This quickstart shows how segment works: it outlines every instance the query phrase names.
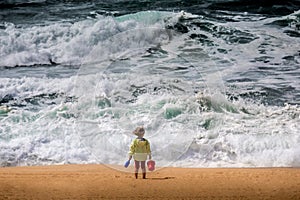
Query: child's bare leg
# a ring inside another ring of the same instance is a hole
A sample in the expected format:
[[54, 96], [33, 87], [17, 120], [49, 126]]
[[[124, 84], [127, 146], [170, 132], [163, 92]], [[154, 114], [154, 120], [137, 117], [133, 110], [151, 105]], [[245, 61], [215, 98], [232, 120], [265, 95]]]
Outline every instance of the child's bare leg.
[[146, 179], [146, 172], [145, 161], [141, 161], [141, 166], [143, 175], [143, 179]]
[[141, 161], [141, 168], [143, 173], [145, 173], [146, 172], [145, 161]]
[[140, 162], [135, 160], [135, 176], [136, 180], [138, 177], [138, 173], [140, 165]]
[[138, 173], [140, 166], [140, 162], [135, 160], [135, 173]]

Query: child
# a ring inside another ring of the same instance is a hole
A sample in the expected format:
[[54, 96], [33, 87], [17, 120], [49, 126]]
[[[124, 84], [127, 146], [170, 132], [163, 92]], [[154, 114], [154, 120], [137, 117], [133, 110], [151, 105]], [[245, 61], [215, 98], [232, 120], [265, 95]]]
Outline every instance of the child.
[[143, 179], [146, 179], [146, 170], [145, 163], [147, 159], [147, 156], [149, 156], [149, 160], [151, 160], [151, 155], [150, 144], [148, 140], [144, 138], [143, 137], [145, 133], [145, 131], [143, 127], [138, 127], [132, 132], [137, 136], [138, 136], [132, 143], [130, 147], [129, 156], [129, 160], [131, 160], [133, 156], [135, 163], [135, 177], [137, 180], [138, 176], [138, 172], [141, 164], [142, 173], [143, 175]]

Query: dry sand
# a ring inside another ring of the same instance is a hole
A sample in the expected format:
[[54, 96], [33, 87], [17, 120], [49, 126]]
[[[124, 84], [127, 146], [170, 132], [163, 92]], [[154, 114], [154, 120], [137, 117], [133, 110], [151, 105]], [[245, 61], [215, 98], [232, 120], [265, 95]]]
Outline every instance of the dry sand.
[[[133, 174], [115, 169], [116, 168], [122, 169], [122, 166], [88, 165], [63, 165], [59, 166], [17, 167], [0, 168], [0, 199], [64, 199], [173, 199], [247, 199], [251, 200], [258, 199], [277, 199], [288, 200], [295, 199], [300, 200], [300, 168], [255, 168], [251, 169], [237, 168], [200, 169], [180, 168], [163, 168], [147, 174], [147, 179], [142, 179], [140, 174], [139, 179], [135, 179]], [[134, 169], [128, 168], [129, 171]]]

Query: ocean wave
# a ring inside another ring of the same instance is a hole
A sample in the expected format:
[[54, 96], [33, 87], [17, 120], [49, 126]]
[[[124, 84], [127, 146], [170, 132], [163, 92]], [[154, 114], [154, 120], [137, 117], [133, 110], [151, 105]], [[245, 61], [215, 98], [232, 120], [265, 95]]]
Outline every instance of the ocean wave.
[[41, 26], [36, 26], [24, 28], [10, 23], [5, 23], [1, 33], [0, 41], [1, 45], [0, 53], [1, 61], [0, 66], [5, 67], [28, 66], [57, 63], [67, 65], [78, 65], [95, 60], [107, 59], [113, 54], [120, 53], [127, 49], [136, 48], [146, 49], [152, 46], [160, 45], [164, 40], [168, 40], [168, 34], [165, 29], [165, 20], [168, 20], [168, 23], [173, 23], [170, 18], [174, 17], [174, 23], [176, 23], [177, 14], [156, 12], [144, 12], [116, 18], [98, 16], [98, 19], [89, 19], [73, 23], [64, 23], [64, 22]]
[[[128, 88], [129, 77], [102, 77], [98, 75], [81, 76], [85, 82], [88, 90], [82, 93], [83, 86], [76, 88], [70, 92], [64, 91], [78, 97], [73, 101], [67, 101], [60, 99], [60, 95], [51, 96], [53, 103], [48, 105], [49, 95], [39, 95], [37, 100], [32, 90], [30, 97], [38, 102], [41, 107], [34, 105], [35, 109], [12, 107], [0, 108], [5, 112], [0, 115], [2, 125], [0, 129], [1, 166], [32, 165], [67, 163], [97, 163], [122, 164], [127, 155], [128, 147], [132, 138], [131, 131], [135, 125], [144, 125], [147, 131], [147, 137], [151, 141], [153, 155], [159, 166], [228, 167], [251, 167], [298, 166], [298, 157], [297, 157], [299, 138], [298, 132], [299, 128], [300, 111], [298, 105], [288, 105], [284, 107], [272, 106], [266, 106], [253, 102], [241, 100], [231, 101], [219, 93], [204, 92], [196, 95], [188, 95], [187, 89], [190, 83], [175, 82], [171, 79], [160, 82], [153, 77], [146, 79], [142, 78], [135, 81], [140, 84]], [[162, 89], [154, 90], [155, 86]], [[185, 91], [178, 89], [185, 87]]]
[[[48, 12], [35, 15], [42, 6], [34, 7], [34, 2], [43, 4], [43, 1], [33, 1], [32, 6], [24, 5], [24, 13], [32, 13], [23, 20], [17, 18], [11, 23], [6, 16], [17, 17], [24, 16], [13, 8], [1, 9], [0, 16], [3, 21], [0, 27], [0, 166], [9, 166], [78, 163], [98, 163], [122, 165], [127, 156], [128, 147], [134, 136], [130, 133], [137, 126], [144, 126], [152, 148], [153, 156], [159, 166], [202, 167], [294, 167], [299, 166], [299, 72], [300, 59], [298, 29], [299, 11], [289, 15], [265, 13], [264, 9], [270, 7], [275, 11], [277, 6], [260, 3], [262, 10], [258, 11], [256, 6], [250, 2], [247, 11], [237, 9], [245, 2], [237, 1], [224, 3], [214, 0], [202, 2], [196, 5], [183, 1], [173, 1], [174, 11], [163, 2], [153, 3], [154, 10], [140, 9], [141, 1], [133, 1], [131, 7], [124, 1], [70, 1], [56, 5], [56, 0], [48, 0], [47, 4]], [[40, 16], [39, 20], [27, 20], [33, 16]], [[23, 1], [10, 1], [16, 6]], [[184, 11], [176, 11], [185, 6], [189, 7]], [[296, 9], [297, 5], [293, 5], [290, 10]], [[109, 6], [103, 9], [104, 2]], [[285, 6], [281, 3], [279, 10]]]

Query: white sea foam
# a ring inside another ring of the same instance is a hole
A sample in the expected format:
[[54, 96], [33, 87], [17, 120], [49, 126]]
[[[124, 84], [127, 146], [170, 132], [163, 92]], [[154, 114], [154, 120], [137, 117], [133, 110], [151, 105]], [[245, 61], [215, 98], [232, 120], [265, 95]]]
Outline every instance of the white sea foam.
[[[221, 38], [214, 38], [222, 48], [227, 50], [229, 54], [222, 54], [215, 51], [213, 47], [191, 42], [187, 35], [172, 34], [164, 28], [167, 23], [176, 23], [182, 14], [147, 12], [121, 17], [117, 19], [100, 16], [96, 19], [87, 19], [73, 24], [64, 22], [44, 26], [23, 28], [8, 23], [0, 35], [1, 51], [1, 66], [49, 64], [49, 59], [57, 63], [81, 65], [77, 75], [69, 78], [32, 77], [14, 78], [1, 78], [0, 87], [0, 99], [9, 98], [9, 102], [0, 111], [0, 165], [32, 165], [70, 163], [89, 163], [122, 164], [127, 158], [127, 154], [130, 143], [134, 137], [131, 133], [136, 126], [143, 125], [146, 129], [145, 137], [150, 140], [153, 154], [158, 166], [207, 167], [244, 167], [299, 166], [299, 133], [300, 111], [299, 106], [286, 104], [286, 106], [264, 105], [254, 100], [244, 99], [228, 100], [226, 92], [232, 93], [237, 96], [247, 90], [248, 83], [236, 83], [234, 89], [230, 88], [222, 81], [224, 77], [235, 78], [236, 74], [255, 65], [250, 60], [258, 55], [256, 50], [266, 36], [256, 29], [252, 33], [261, 37], [245, 45], [251, 50], [246, 51], [245, 46], [237, 44], [232, 45]], [[286, 44], [270, 37], [270, 45], [274, 45], [273, 57], [281, 55], [279, 50]], [[161, 51], [155, 55], [145, 51], [155, 47]], [[275, 28], [273, 32], [279, 38], [287, 38]], [[297, 48], [295, 43], [291, 48], [282, 50], [288, 54]], [[272, 85], [272, 77], [261, 82]], [[229, 67], [225, 69], [222, 57], [226, 60]], [[246, 28], [251, 28], [251, 24], [246, 24]], [[197, 33], [209, 34], [201, 30]], [[245, 24], [239, 24], [242, 30]], [[229, 22], [225, 26], [233, 26]], [[238, 64], [242, 68], [235, 68]], [[293, 76], [287, 73], [288, 78]]]
[[[132, 48], [148, 48], [152, 45], [158, 45], [164, 40], [168, 40], [168, 36], [165, 29], [165, 22], [161, 18], [166, 18], [171, 19], [167, 22], [172, 24], [172, 15], [175, 23], [180, 16], [166, 12], [150, 12], [150, 11], [124, 17], [115, 18], [99, 16], [95, 19], [89, 19], [73, 23], [64, 22], [60, 22], [53, 24], [28, 27], [18, 27], [10, 23], [5, 23], [5, 28], [0, 30], [0, 57], [1, 59], [0, 66], [10, 67], [19, 66], [29, 66], [39, 64], [50, 64], [50, 60], [57, 63], [72, 65], [79, 65], [88, 62], [94, 62], [98, 60], [107, 59], [115, 53], [119, 53]], [[110, 40], [114, 38], [114, 36], [123, 33], [122, 37], [115, 37], [115, 42]], [[139, 17], [140, 21], [134, 20]], [[145, 16], [142, 18], [139, 16]]]
[[[135, 98], [127, 87], [132, 84], [124, 82], [132, 80], [127, 76], [118, 80], [111, 77], [93, 75], [85, 78], [90, 83], [92, 93], [83, 93], [77, 101], [45, 106], [38, 111], [29, 111], [18, 109], [11, 111], [8, 115], [1, 118], [1, 155], [2, 165], [28, 165], [58, 163], [98, 163], [121, 164], [126, 159], [129, 145], [134, 136], [130, 132], [138, 125], [144, 125], [146, 129], [146, 136], [151, 142], [154, 159], [162, 166], [191, 166], [195, 167], [264, 166], [298, 166], [299, 122], [300, 109], [296, 106], [277, 107], [258, 105], [247, 102], [228, 102], [226, 98], [216, 99], [218, 95], [209, 96], [202, 93], [202, 97], [192, 95], [188, 95], [184, 92], [170, 89], [164, 91], [160, 94], [151, 92], [151, 83], [157, 82], [154, 77], [143, 77], [135, 81], [149, 88], [147, 92]], [[165, 80], [160, 86], [168, 87], [172, 80]], [[206, 103], [199, 103], [199, 98], [203, 98], [205, 95]], [[135, 103], [126, 103], [126, 100], [132, 100], [136, 98]], [[67, 86], [64, 92], [68, 93]], [[94, 80], [100, 84], [95, 85]], [[104, 92], [109, 88], [109, 92]]]

